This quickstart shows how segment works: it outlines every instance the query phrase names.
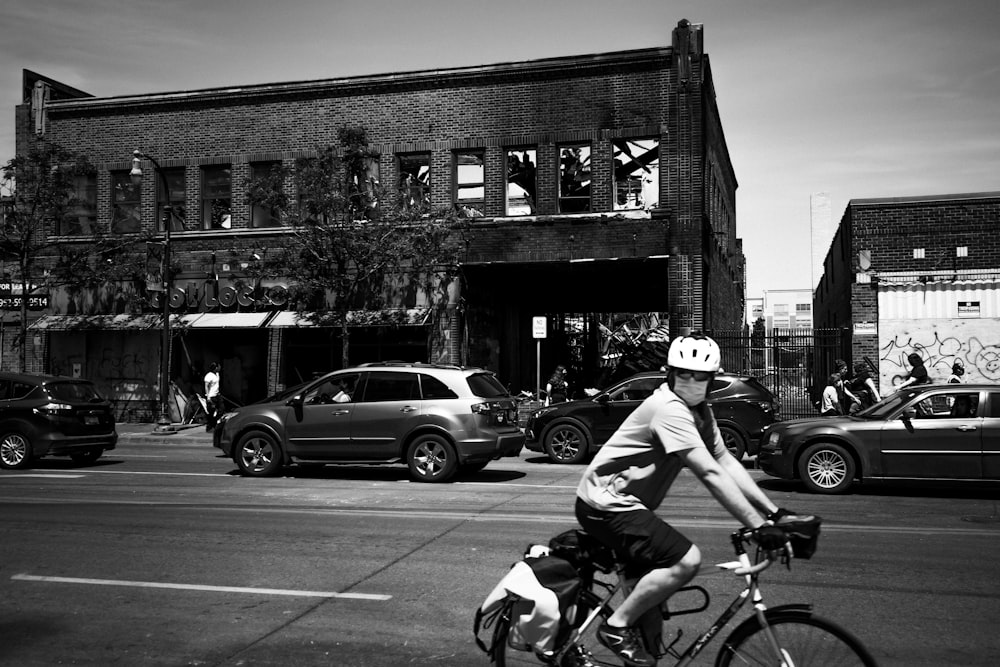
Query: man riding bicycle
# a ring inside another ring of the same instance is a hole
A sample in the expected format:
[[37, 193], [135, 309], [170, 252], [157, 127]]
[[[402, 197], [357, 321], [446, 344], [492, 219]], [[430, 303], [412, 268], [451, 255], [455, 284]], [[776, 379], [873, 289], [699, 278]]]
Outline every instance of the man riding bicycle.
[[763, 492], [725, 446], [706, 397], [721, 360], [719, 346], [710, 338], [696, 334], [677, 337], [668, 348], [668, 379], [631, 414], [595, 456], [585, 472], [577, 490], [576, 515], [583, 529], [615, 551], [632, 592], [597, 631], [598, 640], [632, 667], [654, 666], [655, 660], [645, 648], [638, 628], [645, 612], [655, 613], [657, 627], [660, 621], [658, 606], [697, 575], [701, 560], [700, 550], [686, 537], [654, 514], [683, 466], [689, 468], [727, 510], [747, 528], [755, 528], [755, 538], [763, 549], [780, 549], [784, 544], [784, 534], [770, 523], [789, 512], [779, 509]]

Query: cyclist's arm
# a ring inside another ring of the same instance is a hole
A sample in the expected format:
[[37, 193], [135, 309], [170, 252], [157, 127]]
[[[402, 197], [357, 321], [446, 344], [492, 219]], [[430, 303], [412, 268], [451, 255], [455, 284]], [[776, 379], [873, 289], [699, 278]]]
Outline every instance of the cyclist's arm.
[[758, 511], [766, 516], [776, 511], [778, 507], [765, 495], [744, 467], [742, 463], [733, 456], [727, 450], [726, 455], [719, 460], [719, 464], [723, 469], [734, 481], [742, 494]]
[[698, 446], [678, 452], [687, 466], [729, 512], [747, 528], [755, 528], [763, 524], [765, 520], [746, 496], [734, 477], [710, 454], [707, 448]]

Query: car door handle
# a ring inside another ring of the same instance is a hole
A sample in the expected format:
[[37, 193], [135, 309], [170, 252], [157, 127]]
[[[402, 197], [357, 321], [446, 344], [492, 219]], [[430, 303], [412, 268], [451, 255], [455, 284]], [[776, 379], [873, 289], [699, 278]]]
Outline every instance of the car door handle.
[[976, 431], [978, 427], [967, 425], [963, 425], [956, 427], [958, 431], [965, 432], [969, 432]]
[[400, 408], [400, 412], [406, 413], [411, 412], [417, 410], [417, 407], [407, 405], [409, 406], [404, 406]]
[[351, 411], [347, 410], [336, 410], [332, 412], [331, 411], [331, 415], [336, 416], [345, 415], [349, 415]]

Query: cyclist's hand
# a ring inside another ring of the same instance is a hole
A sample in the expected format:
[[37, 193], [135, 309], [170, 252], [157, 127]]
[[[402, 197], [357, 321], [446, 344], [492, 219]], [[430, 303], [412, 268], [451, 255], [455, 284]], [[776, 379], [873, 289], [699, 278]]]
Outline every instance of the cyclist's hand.
[[752, 540], [757, 543], [759, 547], [769, 552], [785, 549], [788, 541], [788, 539], [784, 531], [777, 527], [769, 524], [763, 524], [752, 532]]

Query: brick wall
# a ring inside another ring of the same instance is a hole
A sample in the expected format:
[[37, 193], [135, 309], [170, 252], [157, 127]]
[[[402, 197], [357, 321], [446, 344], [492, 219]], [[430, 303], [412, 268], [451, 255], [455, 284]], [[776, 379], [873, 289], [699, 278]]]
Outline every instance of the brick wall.
[[[689, 86], [678, 89], [675, 56], [670, 47], [491, 66], [116, 98], [89, 98], [50, 103], [46, 139], [82, 153], [99, 166], [99, 225], [111, 222], [110, 170], [129, 170], [135, 148], [156, 157], [163, 168], [185, 167], [187, 219], [199, 219], [201, 168], [212, 163], [232, 165], [232, 230], [200, 230], [173, 235], [174, 255], [181, 268], [180, 279], [204, 277], [214, 251], [220, 264], [236, 245], [267, 244], [276, 230], [251, 229], [243, 182], [253, 161], [282, 160], [286, 165], [324, 145], [335, 144], [339, 127], [364, 126], [380, 158], [380, 179], [384, 185], [398, 181], [396, 154], [420, 152], [430, 154], [432, 204], [445, 207], [452, 202], [454, 150], [483, 149], [485, 164], [485, 218], [472, 220], [468, 237], [468, 261], [545, 263], [564, 259], [659, 256], [670, 254], [677, 263], [668, 286], [674, 326], [725, 327], [741, 322], [743, 309], [742, 255], [736, 234], [734, 207], [736, 185], [717, 112], [707, 55], [694, 58]], [[656, 215], [613, 215], [612, 141], [622, 137], [660, 140], [660, 196]], [[592, 214], [558, 216], [558, 146], [564, 143], [586, 143], [591, 147]], [[535, 217], [505, 218], [506, 150], [521, 147], [536, 149], [537, 185]], [[155, 227], [155, 176], [142, 184], [142, 221], [151, 232]], [[18, 107], [19, 152], [32, 140], [27, 105]], [[596, 311], [614, 312], [615, 302], [591, 304]], [[560, 308], [553, 294], [552, 312]], [[628, 274], [615, 279], [627, 285]]]

